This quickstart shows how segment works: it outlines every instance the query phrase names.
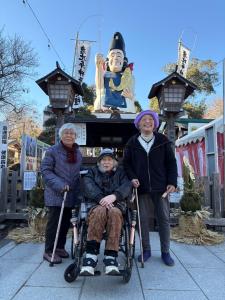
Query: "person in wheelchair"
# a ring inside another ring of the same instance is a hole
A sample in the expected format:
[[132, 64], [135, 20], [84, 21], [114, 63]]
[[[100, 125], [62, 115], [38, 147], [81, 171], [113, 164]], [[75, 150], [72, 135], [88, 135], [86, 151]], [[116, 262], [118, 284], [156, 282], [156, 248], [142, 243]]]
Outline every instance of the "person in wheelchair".
[[99, 253], [101, 240], [103, 239], [103, 234], [106, 230], [106, 236], [107, 236], [104, 254], [105, 273], [108, 275], [114, 275], [119, 274], [118, 264], [117, 260], [121, 230], [123, 222], [123, 214], [126, 209], [126, 198], [130, 195], [132, 187], [131, 181], [129, 181], [122, 167], [123, 166], [118, 166], [118, 162], [112, 149], [104, 149], [101, 152], [97, 160], [97, 166], [90, 169], [84, 177], [84, 195], [88, 202], [92, 203], [87, 219], [88, 228], [87, 232], [86, 253], [80, 273], [80, 275], [93, 275], [98, 261], [97, 256]]

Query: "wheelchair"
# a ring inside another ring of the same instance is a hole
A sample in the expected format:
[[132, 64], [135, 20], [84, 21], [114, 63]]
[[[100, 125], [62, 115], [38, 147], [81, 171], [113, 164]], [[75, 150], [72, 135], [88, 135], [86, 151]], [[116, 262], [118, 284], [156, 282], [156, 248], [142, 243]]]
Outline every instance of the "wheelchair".
[[[87, 204], [83, 198], [80, 207], [76, 207], [72, 212], [72, 216], [71, 220], [73, 231], [72, 229], [71, 250], [71, 256], [74, 262], [67, 267], [64, 273], [64, 279], [70, 283], [76, 280], [78, 276], [85, 276], [79, 274], [82, 266], [83, 256], [85, 252], [86, 245], [87, 231], [87, 219], [88, 209]], [[129, 204], [127, 200], [126, 210], [123, 215], [124, 219], [122, 227], [120, 236], [119, 249], [119, 253], [123, 253], [123, 262], [124, 260], [123, 268], [119, 270], [121, 272], [116, 275], [109, 275], [112, 276], [121, 276], [124, 283], [128, 283], [131, 277], [135, 250], [135, 228], [136, 224], [137, 210], [129, 208]], [[95, 271], [95, 275], [101, 275], [101, 271]], [[103, 238], [107, 239], [107, 235]]]

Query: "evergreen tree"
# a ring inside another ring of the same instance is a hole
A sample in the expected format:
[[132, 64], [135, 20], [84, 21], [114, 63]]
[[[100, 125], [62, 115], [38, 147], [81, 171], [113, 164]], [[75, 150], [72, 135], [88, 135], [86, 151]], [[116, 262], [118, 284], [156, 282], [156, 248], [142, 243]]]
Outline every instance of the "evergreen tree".
[[194, 119], [200, 119], [204, 118], [205, 113], [207, 109], [207, 104], [206, 106], [205, 100], [201, 100], [200, 102], [192, 101], [193, 102], [187, 101], [185, 102], [183, 106], [184, 109], [187, 113], [189, 118]]
[[[215, 86], [219, 84], [219, 76], [218, 72], [216, 68], [217, 63], [211, 60], [201, 60], [196, 58], [192, 58], [189, 63], [187, 74], [186, 78], [196, 84], [197, 88], [195, 92], [201, 93], [205, 93], [207, 95], [211, 95], [209, 94], [215, 93]], [[168, 74], [172, 73], [175, 69], [177, 64], [173, 63], [169, 63], [164, 67], [164, 71]]]
[[184, 156], [183, 161], [182, 171], [184, 182], [184, 193], [180, 202], [181, 208], [184, 212], [190, 211], [194, 212], [201, 209], [201, 197], [199, 193], [195, 191], [195, 180], [194, 173], [193, 169], [188, 160]]
[[151, 99], [150, 102], [150, 109], [158, 113], [160, 113], [159, 105], [157, 97], [155, 97]]
[[84, 92], [84, 96], [82, 98], [85, 105], [93, 105], [94, 103], [94, 101], [96, 97], [96, 92], [95, 87], [94, 85], [90, 86], [89, 87], [86, 83], [82, 83], [82, 87]]

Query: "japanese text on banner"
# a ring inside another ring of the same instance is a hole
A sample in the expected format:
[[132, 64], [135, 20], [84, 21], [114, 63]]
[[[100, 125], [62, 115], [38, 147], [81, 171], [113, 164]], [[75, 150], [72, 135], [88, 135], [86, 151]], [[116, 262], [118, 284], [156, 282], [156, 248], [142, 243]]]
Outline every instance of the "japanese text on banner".
[[180, 42], [179, 41], [178, 56], [178, 61], [177, 66], [178, 64], [177, 72], [181, 75], [186, 78], [188, 66], [190, 54], [190, 50], [186, 47]]

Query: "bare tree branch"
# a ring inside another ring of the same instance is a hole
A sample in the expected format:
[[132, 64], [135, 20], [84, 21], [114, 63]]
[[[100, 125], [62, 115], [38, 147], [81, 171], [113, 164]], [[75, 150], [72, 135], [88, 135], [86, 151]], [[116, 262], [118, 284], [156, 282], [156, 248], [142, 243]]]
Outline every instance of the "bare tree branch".
[[30, 44], [22, 40], [22, 38], [18, 36], [10, 37], [5, 37], [3, 34], [3, 30], [0, 30], [0, 108], [11, 107], [15, 110], [20, 109], [22, 105], [21, 96], [25, 89], [23, 83], [25, 80], [27, 78], [35, 75], [34, 68], [38, 66], [38, 61], [37, 56], [34, 51]]

